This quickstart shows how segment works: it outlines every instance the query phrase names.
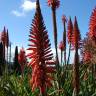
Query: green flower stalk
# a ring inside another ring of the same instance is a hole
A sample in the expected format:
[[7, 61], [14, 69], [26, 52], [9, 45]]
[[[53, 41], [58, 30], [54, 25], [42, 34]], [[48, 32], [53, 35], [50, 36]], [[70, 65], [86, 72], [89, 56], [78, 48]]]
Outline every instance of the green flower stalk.
[[73, 35], [74, 33], [73, 37], [74, 35], [73, 40], [73, 41], [75, 52], [75, 58], [74, 59], [73, 72], [74, 70], [73, 75], [73, 80], [74, 78], [73, 82], [74, 86], [73, 84], [76, 96], [80, 95], [79, 94], [80, 85], [79, 80], [80, 76], [79, 78], [79, 57], [78, 53], [79, 45], [80, 36], [80, 32], [78, 27], [77, 18], [75, 17], [74, 25], [73, 30]]
[[56, 57], [57, 67], [57, 72], [59, 69], [59, 65], [58, 52], [57, 45], [58, 41], [57, 36], [57, 28], [56, 15], [56, 10], [59, 6], [60, 5], [60, 1], [58, 0], [48, 0], [48, 5], [51, 6], [52, 11], [53, 23], [53, 27], [54, 37], [54, 41], [56, 53]]
[[62, 20], [64, 28], [63, 37], [64, 49], [64, 56], [65, 66], [66, 64], [66, 23], [67, 21], [66, 16], [63, 15], [62, 18]]

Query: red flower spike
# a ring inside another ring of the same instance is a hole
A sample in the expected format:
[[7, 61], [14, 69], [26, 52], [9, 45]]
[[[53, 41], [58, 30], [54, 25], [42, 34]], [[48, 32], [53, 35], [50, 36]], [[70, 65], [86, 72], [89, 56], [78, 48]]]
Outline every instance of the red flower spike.
[[68, 22], [67, 33], [68, 43], [72, 43], [72, 39], [73, 31], [73, 25], [71, 20], [71, 16]]
[[81, 37], [80, 32], [78, 26], [77, 19], [75, 15], [75, 18], [73, 30], [72, 40], [72, 44], [73, 48], [77, 48], [76, 47], [78, 43], [78, 48], [80, 48], [81, 42]]
[[62, 16], [62, 21], [63, 23], [68, 21], [67, 20], [67, 19], [65, 15]]
[[63, 41], [61, 41], [59, 45], [59, 49], [62, 51], [64, 51], [65, 47]]
[[36, 12], [33, 20], [31, 26], [32, 24], [32, 26], [30, 30], [29, 40], [30, 42], [28, 50], [31, 52], [27, 55], [31, 60], [28, 65], [31, 66], [32, 70], [32, 78], [30, 82], [30, 83], [32, 87], [32, 91], [33, 91], [37, 88], [39, 88], [40, 92], [40, 94], [44, 95], [45, 96], [46, 94], [46, 88], [50, 86], [52, 84], [50, 84], [51, 82], [49, 78], [50, 78], [50, 74], [48, 74], [54, 72], [56, 68], [55, 69], [55, 64], [53, 60], [52, 61], [53, 57], [53, 54], [50, 52], [52, 52], [51, 50], [51, 46], [50, 42], [48, 38], [48, 31], [47, 33], [46, 29], [43, 19], [41, 12], [40, 6], [39, 4], [39, 0], [37, 0], [36, 5]]
[[3, 44], [4, 48], [3, 52], [4, 56], [4, 61], [5, 59], [5, 48], [7, 39], [6, 30], [5, 25], [4, 28], [1, 34], [1, 41]]
[[80, 36], [80, 32], [78, 26], [77, 20], [75, 16], [75, 18], [73, 30], [73, 36], [72, 40], [73, 38], [72, 43], [75, 50], [74, 63], [73, 70], [74, 70], [73, 74], [74, 78], [73, 76], [74, 80], [73, 81], [74, 85], [73, 85], [75, 90], [76, 96], [78, 96], [80, 88], [80, 86], [79, 82], [80, 84], [79, 80], [80, 76], [79, 78], [79, 58], [78, 51], [80, 43], [81, 37]]
[[90, 18], [89, 27], [89, 37], [94, 41], [95, 41], [96, 44], [96, 6], [93, 10], [92, 14]]
[[7, 37], [6, 33], [6, 29], [4, 25], [4, 28], [1, 34], [1, 40], [4, 46], [5, 46], [6, 42], [6, 37]]
[[60, 1], [58, 0], [48, 0], [48, 6], [50, 6], [54, 9], [58, 8], [60, 4]]
[[24, 68], [27, 62], [26, 56], [25, 53], [23, 46], [21, 50], [20, 51], [20, 52], [18, 56], [18, 60], [21, 67], [22, 73], [24, 72]]

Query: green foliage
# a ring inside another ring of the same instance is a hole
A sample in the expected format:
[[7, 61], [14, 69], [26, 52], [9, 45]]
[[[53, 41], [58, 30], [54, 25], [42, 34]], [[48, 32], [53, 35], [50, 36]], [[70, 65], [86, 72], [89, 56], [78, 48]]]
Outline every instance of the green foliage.
[[[26, 67], [23, 75], [19, 75], [13, 74], [10, 75], [6, 74], [2, 74], [4, 75], [0, 77], [0, 96], [37, 96], [37, 95], [39, 91], [38, 89], [34, 90], [36, 91], [34, 92], [31, 91], [31, 87], [29, 81], [30, 83], [31, 73], [31, 68]], [[58, 91], [59, 93], [60, 91], [60, 95], [59, 96], [75, 96], [74, 93], [73, 85], [72, 80], [73, 80], [72, 73], [72, 67], [69, 68], [67, 68], [66, 72], [63, 73], [60, 74], [60, 78], [61, 82], [60, 86], [61, 86], [59, 91], [58, 88], [58, 83], [56, 78], [56, 74], [53, 74], [54, 80], [53, 82], [52, 80], [53, 87], [47, 89], [47, 94], [48, 92], [49, 96], [58, 96]], [[88, 65], [81, 65], [80, 68], [80, 89], [79, 96], [95, 96], [96, 94], [96, 81], [95, 74], [93, 74], [91, 68], [93, 68], [88, 66]], [[67, 73], [66, 77], [65, 75]]]
[[36, 92], [32, 93], [31, 88], [29, 84], [28, 73], [30, 73], [30, 69], [28, 68], [26, 68], [25, 72], [26, 72], [23, 76], [19, 75], [18, 76], [14, 74], [10, 75], [8, 75], [4, 74], [0, 79], [0, 96], [36, 96], [37, 91], [39, 90], [36, 90]]

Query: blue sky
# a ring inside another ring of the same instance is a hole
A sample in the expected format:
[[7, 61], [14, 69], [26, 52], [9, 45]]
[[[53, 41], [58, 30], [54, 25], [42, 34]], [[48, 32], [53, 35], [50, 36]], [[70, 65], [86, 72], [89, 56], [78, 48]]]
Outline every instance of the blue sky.
[[[5, 27], [8, 28], [10, 37], [10, 41], [14, 44], [12, 45], [15, 46], [17, 45], [21, 47], [23, 46], [27, 48], [29, 46], [27, 46], [29, 42], [28, 41], [29, 30], [31, 25], [30, 25], [32, 21], [35, 11], [35, 0], [0, 0], [0, 31], [4, 30], [3, 29], [3, 26], [7, 26]], [[66, 15], [67, 19], [70, 15], [72, 17], [72, 21], [74, 21], [74, 16], [77, 16], [78, 22], [79, 27], [81, 32], [82, 37], [84, 37], [86, 33], [87, 31], [88, 33], [88, 25], [90, 16], [93, 9], [96, 5], [96, 0], [60, 0], [60, 6], [57, 10], [57, 16], [58, 34], [58, 41], [59, 43], [62, 39], [63, 29], [62, 21], [61, 19], [63, 14]], [[51, 8], [47, 6], [47, 0], [40, 0], [41, 8], [45, 23], [46, 26], [49, 33], [49, 37], [51, 41], [52, 45], [52, 49], [54, 47], [53, 44], [54, 40], [53, 39], [53, 30], [52, 23]]]

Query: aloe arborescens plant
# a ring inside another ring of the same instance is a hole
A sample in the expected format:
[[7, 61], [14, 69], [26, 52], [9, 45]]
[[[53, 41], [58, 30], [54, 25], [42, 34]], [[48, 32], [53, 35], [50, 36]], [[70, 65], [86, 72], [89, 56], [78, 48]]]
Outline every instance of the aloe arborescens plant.
[[43, 19], [39, 3], [39, 0], [37, 0], [36, 5], [36, 11], [32, 24], [31, 24], [32, 26], [30, 30], [29, 40], [30, 42], [28, 50], [31, 52], [28, 55], [28, 57], [32, 60], [29, 62], [29, 66], [31, 66], [32, 70], [32, 78], [30, 82], [30, 83], [32, 87], [32, 91], [34, 91], [37, 87], [40, 91], [40, 94], [43, 96], [47, 96], [46, 88], [50, 87], [52, 85], [51, 83], [51, 79], [52, 79], [50, 75], [48, 74], [54, 72], [55, 70], [55, 64], [52, 59], [53, 58], [53, 54], [51, 52], [51, 46], [50, 42], [48, 38], [48, 31], [47, 33], [46, 29]]
[[75, 50], [75, 55], [74, 59], [73, 72], [74, 70], [73, 75], [73, 82], [74, 86], [73, 84], [75, 92], [76, 96], [78, 96], [79, 92], [79, 85], [80, 87], [79, 82], [79, 57], [78, 52], [80, 41], [81, 36], [80, 38], [80, 32], [78, 26], [77, 20], [75, 16], [75, 18], [73, 30], [73, 36], [72, 40], [73, 38], [72, 43]]

